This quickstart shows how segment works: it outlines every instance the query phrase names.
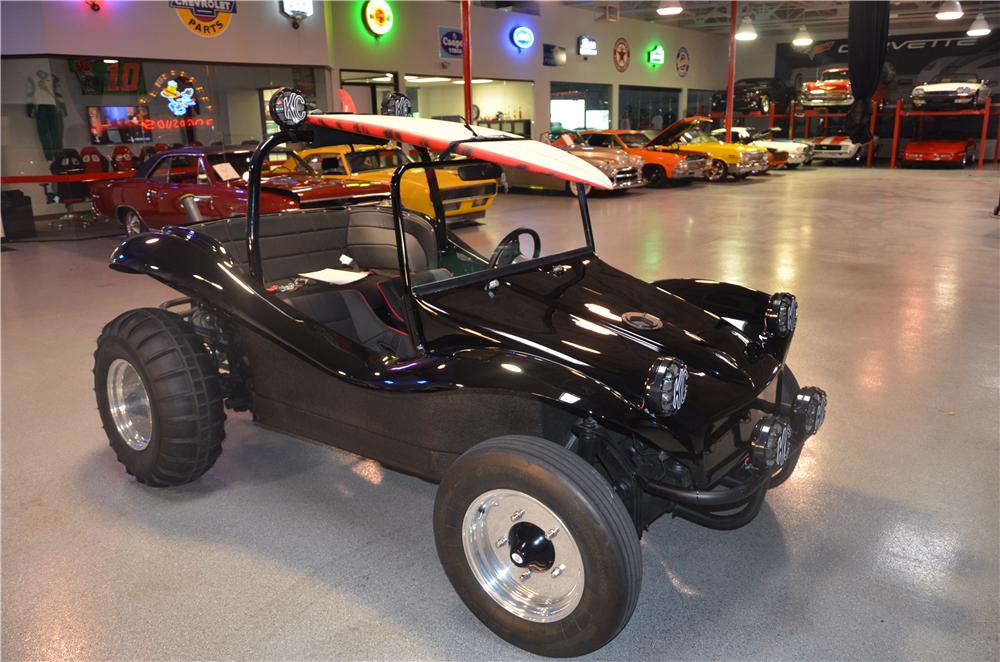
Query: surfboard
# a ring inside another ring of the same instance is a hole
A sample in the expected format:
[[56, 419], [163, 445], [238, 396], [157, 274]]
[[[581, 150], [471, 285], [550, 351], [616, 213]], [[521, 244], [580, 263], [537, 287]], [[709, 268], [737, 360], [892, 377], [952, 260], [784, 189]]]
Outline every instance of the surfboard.
[[380, 115], [334, 114], [315, 114], [307, 116], [307, 121], [315, 125], [364, 136], [406, 143], [438, 152], [443, 151], [456, 142], [475, 138], [508, 137], [517, 140], [470, 142], [458, 144], [453, 152], [467, 157], [492, 162], [506, 167], [521, 168], [532, 172], [551, 175], [563, 180], [588, 184], [600, 189], [613, 189], [612, 181], [598, 169], [582, 159], [550, 145], [512, 134], [484, 127], [473, 126], [471, 130], [462, 124], [448, 121], [420, 118]]

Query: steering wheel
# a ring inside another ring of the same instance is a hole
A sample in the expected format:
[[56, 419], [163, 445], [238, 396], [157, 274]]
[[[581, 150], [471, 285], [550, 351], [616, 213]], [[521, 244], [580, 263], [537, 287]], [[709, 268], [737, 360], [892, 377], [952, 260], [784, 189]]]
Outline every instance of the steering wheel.
[[519, 227], [509, 233], [500, 241], [489, 260], [489, 267], [493, 268], [510, 265], [518, 261], [517, 257], [522, 257], [519, 236], [524, 235], [530, 236], [533, 241], [534, 247], [532, 253], [532, 260], [540, 257], [540, 237], [534, 229]]

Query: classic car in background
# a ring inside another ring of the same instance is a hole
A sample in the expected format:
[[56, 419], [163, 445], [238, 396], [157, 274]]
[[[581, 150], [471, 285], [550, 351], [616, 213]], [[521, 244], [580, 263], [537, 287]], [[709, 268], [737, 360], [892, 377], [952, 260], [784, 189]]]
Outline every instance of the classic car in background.
[[[568, 152], [586, 161], [597, 168], [610, 179], [614, 186], [612, 190], [616, 192], [643, 186], [647, 183], [641, 176], [644, 163], [642, 158], [631, 155], [620, 149], [592, 147], [587, 145], [580, 134], [572, 131], [543, 132], [539, 140]], [[568, 182], [550, 175], [531, 172], [524, 169], [505, 168], [506, 181], [509, 188], [521, 188], [562, 191], [575, 195], [577, 184], [573, 182]], [[585, 185], [585, 190], [589, 193], [590, 187]]]
[[649, 147], [650, 138], [643, 131], [631, 130], [607, 130], [603, 131], [583, 131], [583, 138], [590, 146], [619, 149], [644, 160], [641, 173], [648, 186], [653, 187], [663, 186], [670, 182], [687, 182], [704, 177], [704, 171], [711, 162], [708, 154], [700, 152], [681, 152], [677, 147]]
[[[191, 195], [203, 220], [218, 219], [245, 214], [247, 210], [247, 191], [245, 179], [252, 150], [245, 147], [188, 147], [164, 151], [140, 164], [133, 177], [94, 184], [91, 189], [93, 209], [96, 215], [119, 220], [128, 234], [133, 235], [171, 225], [186, 225], [191, 218], [181, 201], [184, 196]], [[331, 180], [322, 178], [292, 152], [272, 153], [263, 171], [265, 180], [260, 199], [262, 211], [268, 213], [342, 205], [349, 199], [384, 199], [388, 192], [388, 186], [347, 179]]]
[[854, 102], [848, 69], [841, 67], [823, 69], [817, 81], [803, 83], [799, 95], [798, 104], [806, 108], [831, 107], [848, 107]]
[[[794, 89], [787, 81], [777, 78], [749, 78], [737, 80], [734, 85], [734, 113], [750, 113], [759, 112], [765, 114], [769, 113], [773, 104], [777, 103], [779, 107], [785, 108], [795, 96]], [[712, 97], [712, 112], [725, 112], [727, 104], [727, 90], [722, 90], [714, 93]]]
[[[790, 169], [809, 162], [812, 158], [813, 150], [812, 145], [783, 138], [774, 138], [774, 133], [781, 130], [777, 127], [763, 130], [746, 127], [733, 126], [729, 142], [752, 145], [766, 149], [772, 155], [778, 152], [783, 152], [787, 154], [781, 164]], [[712, 130], [712, 135], [721, 140], [725, 140], [725, 128]], [[771, 158], [772, 167], [781, 159]]]
[[[345, 178], [388, 186], [395, 169], [409, 160], [401, 148], [393, 145], [376, 146], [364, 145], [335, 145], [302, 150], [298, 153], [307, 164], [325, 178]], [[463, 166], [457, 160], [455, 166], [439, 169], [436, 174], [446, 217], [450, 223], [464, 223], [483, 217], [498, 195], [500, 168], [485, 168], [481, 165]], [[435, 215], [425, 175], [419, 169], [407, 172], [400, 184], [403, 206], [431, 217]]]
[[676, 149], [685, 153], [706, 153], [712, 158], [705, 170], [705, 179], [714, 182], [722, 181], [728, 176], [740, 179], [765, 171], [767, 167], [766, 150], [761, 148], [742, 144], [726, 143], [711, 135], [712, 119], [702, 116], [694, 116], [677, 121], [668, 126], [647, 144], [647, 148], [663, 147]]
[[868, 149], [874, 149], [877, 142], [877, 136], [869, 143], [855, 143], [848, 135], [839, 134], [830, 136], [812, 138], [812, 144], [814, 151], [814, 160], [848, 163], [857, 165], [866, 162]]
[[907, 143], [904, 148], [901, 162], [903, 166], [926, 165], [948, 165], [960, 168], [975, 162], [976, 158], [976, 142], [971, 139], [941, 139], [939, 140], [917, 140]]
[[915, 108], [927, 110], [961, 108], [982, 108], [991, 94], [990, 81], [981, 79], [974, 73], [948, 73], [938, 75], [928, 82], [921, 83], [913, 89], [910, 99]]

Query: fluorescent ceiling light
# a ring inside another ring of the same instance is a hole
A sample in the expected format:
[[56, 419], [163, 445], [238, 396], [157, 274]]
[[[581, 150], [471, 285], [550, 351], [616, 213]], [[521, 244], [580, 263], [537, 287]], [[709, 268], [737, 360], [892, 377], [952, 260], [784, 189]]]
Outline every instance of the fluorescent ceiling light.
[[384, 75], [386, 76], [371, 78], [370, 81], [373, 82], [392, 82], [394, 78], [390, 75]]
[[120, 61], [116, 59], [106, 58], [108, 59], [103, 59], [103, 63], [108, 64], [115, 64], [119, 62]]
[[446, 77], [412, 77], [405, 79], [410, 82], [419, 83], [427, 83], [448, 82], [453, 79]]
[[967, 32], [967, 35], [975, 37], [988, 35], [991, 31], [990, 25], [987, 22], [983, 13], [979, 12]]
[[800, 47], [810, 46], [813, 42], [813, 39], [803, 24], [791, 43], [795, 46]]
[[[493, 79], [471, 79], [470, 82], [472, 84], [479, 84], [490, 83], [494, 82]], [[453, 80], [452, 83], [458, 85], [464, 85], [464, 80]]]
[[683, 8], [678, 0], [666, 0], [659, 3], [659, 6], [656, 11], [658, 15], [663, 16], [677, 15], [683, 12]]
[[735, 35], [735, 39], [742, 41], [748, 41], [756, 39], [758, 37], [750, 17], [746, 16], [742, 20], [739, 28]]
[[943, 21], [956, 20], [961, 18], [964, 14], [960, 4], [957, 0], [949, 0], [941, 3], [938, 11], [936, 14], [936, 18]]

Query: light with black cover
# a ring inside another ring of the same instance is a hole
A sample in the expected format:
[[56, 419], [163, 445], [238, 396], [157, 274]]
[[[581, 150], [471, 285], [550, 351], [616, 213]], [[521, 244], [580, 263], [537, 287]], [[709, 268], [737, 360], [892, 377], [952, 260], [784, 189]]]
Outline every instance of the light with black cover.
[[688, 370], [685, 364], [678, 359], [670, 357], [660, 357], [653, 364], [646, 385], [646, 404], [654, 413], [664, 416], [669, 416], [677, 413], [686, 399], [687, 389]]
[[308, 113], [305, 99], [301, 92], [293, 88], [286, 87], [279, 90], [272, 95], [269, 102], [269, 112], [276, 123], [284, 129], [295, 129], [305, 121]]

